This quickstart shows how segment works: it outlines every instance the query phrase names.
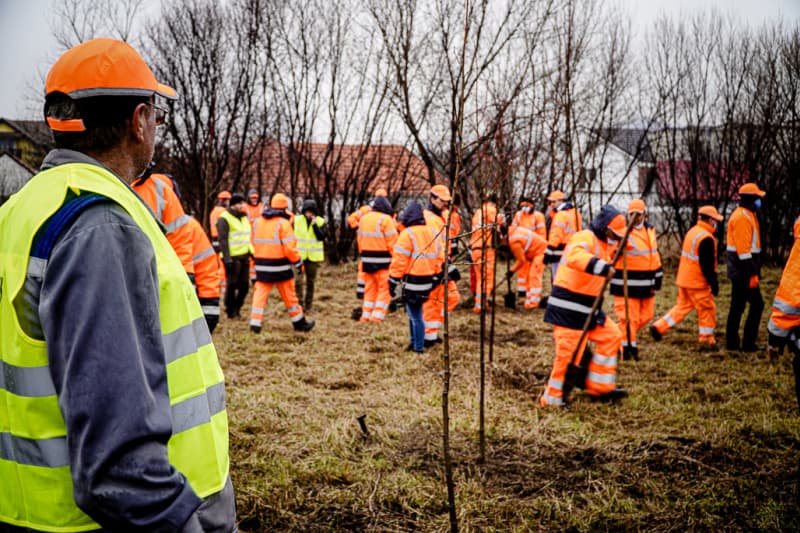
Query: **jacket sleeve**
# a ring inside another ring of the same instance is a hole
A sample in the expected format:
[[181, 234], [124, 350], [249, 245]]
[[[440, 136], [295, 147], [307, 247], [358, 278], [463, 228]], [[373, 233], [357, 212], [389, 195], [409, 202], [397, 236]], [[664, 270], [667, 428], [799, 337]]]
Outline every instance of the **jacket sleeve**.
[[162, 221], [167, 231], [166, 235], [167, 239], [179, 258], [187, 273], [194, 274], [194, 266], [192, 260], [192, 233], [188, 227], [189, 217], [185, 212], [177, 196], [172, 187], [164, 186], [164, 194], [166, 205], [162, 214]]
[[715, 264], [715, 247], [714, 240], [707, 237], [702, 240], [698, 246], [698, 253], [701, 270], [710, 287], [714, 288], [718, 286], [718, 281]]
[[222, 217], [220, 217], [217, 222], [217, 227], [219, 242], [219, 247], [223, 262], [227, 262], [231, 260], [231, 257], [229, 249], [229, 226], [226, 220]]
[[315, 218], [311, 226], [316, 238], [320, 241], [324, 241], [327, 235], [327, 226], [324, 219], [321, 217], [315, 217]]
[[354, 230], [358, 228], [361, 217], [362, 214], [360, 210], [356, 210], [348, 216], [348, 219], [347, 219], [349, 227]]
[[291, 224], [287, 221], [282, 221], [280, 228], [280, 236], [283, 252], [285, 256], [294, 266], [298, 267], [303, 263], [299, 252], [297, 248], [297, 242], [295, 234]]
[[389, 270], [389, 277], [395, 280], [400, 280], [407, 274], [410, 265], [413, 247], [408, 230], [404, 230], [397, 239], [392, 251], [392, 258]]
[[572, 241], [567, 247], [564, 253], [567, 265], [574, 269], [586, 272], [590, 274], [601, 276], [607, 275], [611, 267], [609, 263], [591, 253], [587, 243], [579, 241]]
[[65, 422], [75, 501], [82, 510], [108, 530], [177, 531], [187, 522], [202, 502], [181, 474], [170, 464], [166, 445], [172, 430], [164, 351], [159, 316], [159, 288], [154, 252], [149, 240], [119, 206], [104, 204], [87, 209], [55, 245], [44, 276], [39, 311], [47, 345], [51, 373]]

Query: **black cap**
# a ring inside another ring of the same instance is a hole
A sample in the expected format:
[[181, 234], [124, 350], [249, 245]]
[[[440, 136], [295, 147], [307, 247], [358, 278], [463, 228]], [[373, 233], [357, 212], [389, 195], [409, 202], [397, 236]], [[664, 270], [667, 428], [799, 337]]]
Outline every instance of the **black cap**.
[[232, 205], [237, 204], [242, 202], [246, 202], [246, 200], [244, 196], [240, 193], [233, 193], [230, 201], [230, 205]]

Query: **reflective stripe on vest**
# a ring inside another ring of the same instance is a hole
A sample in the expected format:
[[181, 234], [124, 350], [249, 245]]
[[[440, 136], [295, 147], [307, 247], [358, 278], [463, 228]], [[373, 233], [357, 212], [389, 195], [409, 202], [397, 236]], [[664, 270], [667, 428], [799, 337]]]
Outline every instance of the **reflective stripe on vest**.
[[[324, 259], [324, 245], [322, 241], [318, 240], [313, 230], [312, 225], [307, 220], [305, 216], [295, 216], [294, 231], [297, 239], [298, 249], [303, 260], [309, 260], [313, 262], [322, 262]], [[313, 222], [322, 227], [325, 222], [322, 217], [316, 216]]]
[[227, 221], [229, 229], [228, 237], [229, 247], [229, 252], [232, 257], [242, 256], [252, 252], [250, 238], [251, 240], [251, 228], [250, 223], [246, 216], [239, 218], [233, 216], [230, 212], [226, 210], [219, 216]]
[[173, 419], [173, 433], [167, 445], [170, 462], [185, 476], [196, 494], [204, 498], [222, 490], [229, 474], [228, 428], [222, 372], [198, 300], [181, 264], [149, 210], [126, 185], [106, 170], [91, 164], [73, 163], [58, 166], [38, 174], [0, 209], [0, 278], [4, 284], [0, 301], [0, 442], [0, 521], [44, 531], [84, 531], [100, 528], [75, 505], [66, 442], [66, 429], [50, 374], [46, 342], [28, 337], [19, 327], [14, 301], [26, 282], [27, 268], [20, 268], [20, 261], [28, 257], [35, 234], [61, 206], [69, 190], [76, 193], [90, 192], [105, 196], [121, 206], [148, 238], [154, 250], [160, 291], [160, 322], [166, 357], [166, 373]]

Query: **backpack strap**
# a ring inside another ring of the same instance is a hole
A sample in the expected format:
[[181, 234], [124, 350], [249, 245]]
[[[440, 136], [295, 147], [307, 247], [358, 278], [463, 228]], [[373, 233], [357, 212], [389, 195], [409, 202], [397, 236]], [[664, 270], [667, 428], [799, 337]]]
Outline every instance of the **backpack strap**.
[[45, 260], [49, 258], [53, 248], [64, 231], [71, 226], [80, 214], [92, 205], [111, 201], [108, 197], [92, 193], [73, 197], [65, 202], [61, 207], [46, 223], [39, 231], [36, 236], [32, 248], [31, 256]]

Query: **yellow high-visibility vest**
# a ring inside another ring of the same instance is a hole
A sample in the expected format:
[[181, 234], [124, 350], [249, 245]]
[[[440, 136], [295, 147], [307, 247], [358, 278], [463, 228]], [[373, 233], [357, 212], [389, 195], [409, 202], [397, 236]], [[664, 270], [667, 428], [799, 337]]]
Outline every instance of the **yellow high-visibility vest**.
[[[307, 220], [304, 215], [296, 215], [294, 223], [294, 230], [297, 241], [297, 247], [302, 259], [314, 262], [322, 262], [324, 259], [324, 243], [317, 238], [313, 230], [312, 225]], [[314, 223], [321, 227], [326, 223], [323, 217], [315, 216]]]

